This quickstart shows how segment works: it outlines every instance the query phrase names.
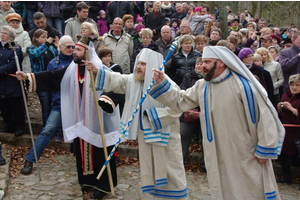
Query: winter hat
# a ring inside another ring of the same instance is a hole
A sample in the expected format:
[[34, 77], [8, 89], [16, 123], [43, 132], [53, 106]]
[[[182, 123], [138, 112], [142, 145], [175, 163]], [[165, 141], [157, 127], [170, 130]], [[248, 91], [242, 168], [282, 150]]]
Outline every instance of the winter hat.
[[179, 19], [177, 18], [173, 18], [170, 24], [172, 25], [174, 21], [176, 22], [178, 27], [179, 27], [180, 23]]
[[143, 18], [141, 17], [137, 17], [136, 20], [136, 22], [143, 22]]
[[194, 11], [195, 12], [199, 11], [200, 13], [201, 9], [200, 7], [196, 7]]
[[248, 55], [253, 54], [253, 52], [251, 48], [244, 48], [239, 52], [238, 56], [240, 60], [241, 60], [247, 57]]
[[103, 15], [101, 14], [105, 14], [107, 13], [103, 10], [100, 10], [99, 12], [99, 16]]
[[135, 30], [136, 32], [140, 32], [141, 30], [141, 29], [145, 28], [145, 25], [141, 24], [136, 24]]
[[12, 20], [16, 20], [22, 22], [22, 19], [20, 15], [16, 13], [12, 13], [8, 14], [5, 18], [6, 22], [8, 23]]
[[281, 41], [281, 40], [279, 36], [275, 34], [272, 34], [270, 35], [272, 39], [276, 39], [279, 45]]
[[171, 22], [170, 18], [166, 17], [165, 20], [166, 21], [167, 21]]

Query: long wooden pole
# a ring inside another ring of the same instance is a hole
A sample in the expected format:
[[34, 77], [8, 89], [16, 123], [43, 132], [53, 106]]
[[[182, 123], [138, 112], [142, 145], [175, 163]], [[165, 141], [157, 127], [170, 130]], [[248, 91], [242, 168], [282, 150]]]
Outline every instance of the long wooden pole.
[[[108, 157], [108, 154], [106, 146], [106, 142], [104, 134], [102, 121], [101, 118], [100, 111], [99, 107], [97, 103], [97, 95], [95, 85], [94, 76], [92, 71], [91, 69], [90, 74], [91, 81], [93, 93], [96, 107], [97, 115], [99, 123], [100, 130], [102, 141], [104, 153], [105, 159], [109, 158]], [[111, 192], [113, 196], [115, 195], [113, 182], [111, 172], [110, 164], [108, 163], [107, 169], [109, 181]], [[89, 61], [90, 61], [90, 58], [88, 50], [86, 50], [86, 60]]]

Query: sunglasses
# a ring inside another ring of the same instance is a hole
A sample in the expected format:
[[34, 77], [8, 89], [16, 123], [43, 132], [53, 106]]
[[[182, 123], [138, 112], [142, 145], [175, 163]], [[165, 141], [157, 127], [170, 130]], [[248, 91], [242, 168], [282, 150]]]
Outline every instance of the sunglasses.
[[76, 47], [73, 45], [62, 45], [64, 46], [68, 49], [72, 48], [73, 49]]

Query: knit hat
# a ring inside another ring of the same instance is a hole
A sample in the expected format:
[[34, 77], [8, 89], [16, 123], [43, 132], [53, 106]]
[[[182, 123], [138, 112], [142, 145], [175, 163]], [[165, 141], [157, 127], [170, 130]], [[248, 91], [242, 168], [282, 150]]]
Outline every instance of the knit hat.
[[103, 15], [101, 14], [105, 14], [107, 13], [103, 10], [100, 10], [99, 12], [99, 16]]
[[16, 20], [22, 22], [22, 19], [20, 15], [16, 13], [12, 13], [8, 14], [5, 18], [6, 22], [8, 23], [12, 20]]
[[300, 82], [300, 74], [299, 73], [297, 74], [291, 75], [289, 78], [289, 84], [291, 84], [293, 82]]
[[279, 45], [281, 41], [281, 40], [279, 36], [275, 34], [272, 34], [270, 35], [272, 39], [276, 39]]
[[199, 11], [200, 13], [201, 9], [200, 7], [196, 7], [194, 11], [194, 12], [198, 12]]
[[136, 32], [140, 32], [141, 30], [141, 29], [145, 28], [145, 25], [141, 24], [136, 24], [135, 30]]
[[180, 23], [180, 22], [178, 18], [173, 18], [170, 24], [172, 25], [174, 21], [175, 22], [177, 23], [177, 27], [179, 27]]
[[136, 20], [136, 22], [143, 22], [143, 18], [141, 17], [137, 17]]
[[251, 48], [244, 48], [239, 52], [238, 56], [240, 60], [241, 60], [247, 57], [248, 55], [253, 54], [253, 52]]

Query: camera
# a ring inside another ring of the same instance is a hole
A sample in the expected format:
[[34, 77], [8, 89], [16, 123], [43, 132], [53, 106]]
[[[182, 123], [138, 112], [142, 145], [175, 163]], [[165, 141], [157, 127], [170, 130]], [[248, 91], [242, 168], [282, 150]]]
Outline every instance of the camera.
[[283, 102], [280, 102], [281, 109], [282, 108], [284, 107]]

